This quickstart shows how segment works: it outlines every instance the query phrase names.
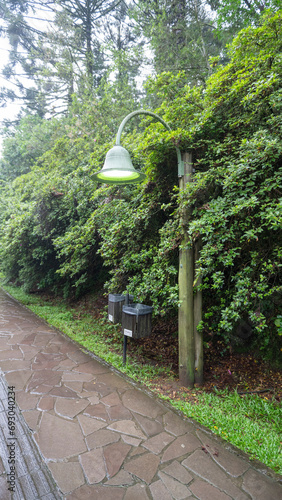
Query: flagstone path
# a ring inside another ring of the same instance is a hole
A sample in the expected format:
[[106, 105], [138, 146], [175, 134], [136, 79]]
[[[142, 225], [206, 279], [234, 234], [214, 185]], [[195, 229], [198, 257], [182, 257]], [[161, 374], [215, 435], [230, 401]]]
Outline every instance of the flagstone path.
[[[222, 442], [201, 426], [182, 417], [154, 397], [72, 342], [0, 289], [0, 368], [1, 372], [0, 409], [1, 444], [0, 449], [0, 500], [18, 499], [73, 500], [95, 499], [104, 500], [279, 500], [282, 496], [282, 478], [261, 465], [250, 462], [246, 456], [226, 443]], [[8, 491], [11, 484], [14, 492]]]

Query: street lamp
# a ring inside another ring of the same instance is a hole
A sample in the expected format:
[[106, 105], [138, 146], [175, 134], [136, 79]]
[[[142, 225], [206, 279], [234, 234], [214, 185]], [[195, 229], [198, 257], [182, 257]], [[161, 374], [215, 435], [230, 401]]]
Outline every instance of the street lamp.
[[[188, 219], [187, 211], [183, 210], [182, 215], [182, 224], [184, 232], [179, 253], [179, 310], [178, 319], [179, 341], [179, 375], [180, 383], [184, 386], [193, 386], [195, 381], [195, 373], [196, 375], [196, 380], [201, 382], [203, 368], [202, 357], [202, 339], [199, 340], [199, 335], [194, 327], [194, 303], [193, 292], [194, 270], [194, 255], [193, 248], [189, 245], [187, 229]], [[146, 178], [145, 174], [136, 170], [131, 161], [128, 151], [122, 147], [120, 142], [123, 129], [128, 120], [137, 115], [148, 115], [158, 120], [167, 130], [171, 130], [164, 120], [153, 112], [142, 110], [137, 110], [127, 115], [121, 123], [117, 134], [115, 146], [107, 153], [103, 168], [93, 176], [96, 181], [108, 184], [123, 184], [140, 183]], [[192, 167], [191, 155], [185, 153], [183, 162], [179, 148], [175, 146], [177, 155], [178, 165], [179, 188], [183, 192], [187, 182], [191, 181]], [[195, 319], [199, 322], [199, 315], [195, 313]]]
[[[114, 147], [108, 151], [103, 168], [98, 173], [94, 174], [94, 180], [108, 184], [118, 184], [141, 183], [147, 176], [143, 173], [135, 170], [129, 154], [127, 150], [121, 146], [121, 134], [126, 123], [134, 116], [142, 114], [152, 116], [163, 124], [167, 130], [171, 130], [164, 120], [153, 112], [142, 110], [137, 110], [126, 116], [120, 125], [116, 139], [116, 143]], [[181, 177], [184, 173], [180, 150], [176, 147], [178, 162], [178, 176]]]

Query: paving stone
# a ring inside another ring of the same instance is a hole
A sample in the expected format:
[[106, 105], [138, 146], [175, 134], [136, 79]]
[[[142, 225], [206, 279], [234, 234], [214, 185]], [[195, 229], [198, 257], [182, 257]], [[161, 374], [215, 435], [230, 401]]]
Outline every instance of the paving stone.
[[13, 335], [9, 335], [10, 338], [7, 341], [7, 345], [18, 345], [21, 350], [22, 350], [22, 348], [21, 343], [24, 338], [26, 335], [26, 333], [15, 332]]
[[78, 373], [74, 371], [70, 371], [72, 372], [64, 372], [62, 376], [62, 381], [64, 382], [69, 381], [76, 382], [80, 382], [84, 383], [85, 382], [91, 382], [89, 381], [93, 380], [93, 375], [92, 375], [89, 373]]
[[86, 451], [86, 446], [78, 423], [71, 422], [62, 418], [47, 413], [43, 413], [38, 433], [35, 436], [40, 449], [44, 457], [50, 459], [64, 459], [81, 453]]
[[159, 422], [157, 420], [148, 418], [143, 416], [136, 413], [133, 413], [134, 417], [137, 421], [141, 427], [144, 432], [150, 437], [160, 433], [164, 430], [163, 425]]
[[33, 431], [36, 431], [40, 416], [40, 412], [37, 410], [24, 410], [23, 413], [24, 418], [29, 428]]
[[108, 421], [109, 419], [105, 406], [102, 404], [98, 404], [96, 405], [89, 405], [86, 409], [84, 413], [86, 415], [88, 415], [92, 417], [98, 418], [104, 421]]
[[149, 498], [147, 494], [145, 485], [137, 484], [133, 486], [128, 488], [127, 489], [127, 490], [124, 497], [124, 500], [149, 500]]
[[144, 442], [142, 446], [143, 446], [150, 451], [156, 454], [159, 454], [165, 447], [171, 443], [175, 438], [173, 437], [169, 434], [165, 432], [163, 432], [151, 438]]
[[[77, 348], [75, 348], [77, 349], [70, 352], [68, 350], [68, 356], [69, 358], [77, 363], [87, 363], [89, 360], [89, 356], [81, 350]], [[62, 350], [61, 352], [63, 352]]]
[[[59, 387], [55, 387], [49, 391], [49, 395], [51, 396], [55, 396], [63, 398], [70, 398], [77, 399], [77, 393], [74, 391], [65, 386], [61, 386]], [[38, 387], [37, 390], [39, 389]]]
[[162, 481], [172, 496], [175, 500], [183, 500], [190, 496], [191, 496], [191, 492], [189, 490], [185, 485], [168, 475], [163, 473], [160, 470], [159, 475], [159, 476]]
[[70, 389], [75, 392], [79, 395], [79, 398], [83, 390], [83, 383], [81, 382], [77, 382], [65, 381], [64, 384], [64, 386], [68, 387]]
[[179, 436], [184, 434], [188, 432], [193, 432], [194, 430], [194, 426], [182, 418], [171, 411], [163, 415], [163, 419], [165, 430], [176, 436]]
[[[189, 488], [194, 495], [201, 500], [231, 500], [231, 497], [227, 495], [223, 492], [216, 488], [210, 484], [200, 480], [196, 480]], [[266, 497], [263, 499], [265, 500], [268, 498]]]
[[124, 434], [130, 435], [141, 439], [145, 439], [146, 437], [133, 421], [127, 420], [124, 420], [120, 421], [114, 422], [109, 425], [108, 424], [108, 429]]
[[50, 330], [51, 331], [42, 332], [38, 332], [36, 335], [34, 343], [35, 346], [38, 345], [45, 347], [55, 335], [54, 331]]
[[42, 395], [46, 394], [50, 392], [52, 387], [49, 385], [42, 384], [38, 386], [31, 390], [30, 389], [31, 394], [35, 394]]
[[117, 392], [112, 392], [112, 393], [107, 396], [106, 396], [101, 399], [101, 403], [105, 404], [107, 406], [116, 406], [121, 405], [121, 401], [119, 396]]
[[54, 478], [60, 489], [63, 493], [67, 493], [72, 491], [83, 485], [85, 482], [84, 476], [80, 464], [76, 462], [66, 462], [68, 463], [61, 462], [55, 463], [49, 462], [48, 466], [51, 471]]
[[79, 456], [80, 461], [85, 475], [89, 483], [92, 484], [101, 482], [106, 476], [106, 469], [104, 461], [103, 452], [102, 448], [97, 448], [97, 449], [87, 452]]
[[0, 352], [0, 361], [9, 359], [10, 360], [19, 360], [23, 359], [23, 354], [19, 348], [10, 348], [12, 349], [1, 351]]
[[[58, 343], [60, 346], [60, 352], [66, 354], [67, 357], [69, 357], [70, 353], [78, 351], [77, 350], [77, 345], [70, 340], [67, 340], [67, 339], [60, 336], [56, 336], [51, 342], [53, 344], [54, 344]], [[77, 364], [76, 361], [75, 364]]]
[[65, 500], [122, 500], [125, 493], [125, 489], [123, 488], [111, 486], [95, 486], [85, 485], [68, 495], [67, 495]]
[[131, 457], [138, 456], [136, 455], [141, 455], [146, 453], [146, 449], [142, 448], [144, 447], [139, 446], [139, 447], [134, 448], [131, 453]]
[[227, 472], [234, 477], [238, 477], [244, 473], [248, 470], [250, 466], [247, 461], [240, 458], [235, 454], [229, 451], [220, 444], [209, 438], [204, 432], [198, 431], [197, 434], [205, 448], [214, 460]]
[[132, 460], [124, 465], [124, 469], [133, 474], [144, 481], [148, 484], [151, 482], [157, 471], [160, 462], [159, 457], [151, 453], [147, 453], [138, 458]]
[[131, 450], [131, 446], [121, 442], [117, 442], [119, 443], [112, 444], [104, 448], [104, 456], [106, 464], [107, 471], [110, 478], [117, 474], [129, 452]]
[[51, 370], [43, 369], [44, 370], [39, 370], [33, 373], [32, 377], [28, 384], [27, 389], [29, 391], [34, 389], [37, 388], [43, 384], [47, 386], [51, 386], [51, 387], [60, 383], [61, 379], [61, 374], [55, 371]]
[[[81, 394], [78, 395], [81, 397], [90, 399], [88, 398], [92, 397], [98, 397], [100, 401], [100, 397], [99, 393], [94, 389], [93, 382], [89, 384], [88, 383], [84, 384], [86, 383], [83, 384], [83, 389], [81, 393]], [[91, 385], [91, 389], [89, 390], [84, 387], [89, 385]]]
[[93, 391], [94, 392], [100, 396], [105, 396], [111, 393], [112, 392], [112, 388], [107, 386], [106, 385], [102, 383], [99, 383], [95, 380], [91, 382], [86, 382], [83, 384], [83, 388], [84, 390], [89, 392]]
[[93, 395], [89, 397], [89, 396], [91, 393], [83, 391], [78, 395], [82, 398], [87, 398], [90, 404], [93, 405], [99, 404], [100, 400], [99, 396], [93, 396]]
[[110, 419], [111, 420], [128, 420], [132, 419], [132, 415], [130, 411], [122, 405], [118, 405], [118, 406], [107, 407], [107, 412]]
[[84, 400], [79, 399], [74, 399], [58, 398], [60, 399], [56, 399], [55, 406], [54, 408], [56, 413], [61, 416], [62, 416], [73, 419], [73, 418], [84, 410], [89, 404], [89, 402]]
[[141, 439], [139, 439], [129, 436], [125, 435], [121, 435], [122, 439], [125, 443], [132, 445], [130, 446], [138, 447], [141, 442]]
[[34, 342], [36, 337], [36, 333], [33, 333], [26, 335], [22, 341], [21, 340], [21, 344], [26, 345], [33, 345]]
[[102, 447], [108, 445], [108, 444], [117, 442], [120, 438], [118, 434], [107, 429], [102, 429], [93, 433], [86, 437], [86, 442], [89, 450], [96, 448]]
[[28, 370], [30, 367], [30, 362], [25, 360], [8, 360], [6, 361], [0, 361], [0, 365], [1, 369], [4, 373], [7, 373], [20, 370]]
[[22, 411], [23, 410], [31, 410], [36, 408], [39, 398], [39, 396], [28, 394], [30, 393], [24, 392], [18, 392], [16, 398], [16, 402]]
[[175, 459], [192, 452], [201, 446], [200, 441], [192, 434], [185, 434], [175, 439], [175, 440], [164, 452], [162, 459], [162, 463]]
[[173, 500], [173, 498], [161, 480], [159, 480], [150, 485], [150, 489], [153, 499], [154, 500]]
[[120, 470], [117, 474], [104, 484], [115, 486], [124, 486], [133, 485], [134, 483], [133, 477], [127, 472], [123, 470]]
[[65, 360], [60, 362], [58, 367], [57, 370], [63, 370], [67, 369], [71, 370], [73, 368], [77, 366], [77, 364], [73, 361], [70, 359], [65, 359]]
[[94, 375], [96, 375], [109, 372], [108, 371], [108, 367], [107, 366], [100, 363], [94, 359], [91, 359], [91, 361], [89, 361], [89, 357], [87, 357], [87, 362], [78, 365], [74, 370], [74, 371], [82, 373], [88, 373]]
[[14, 372], [10, 372], [5, 375], [6, 380], [8, 385], [10, 386], [14, 386], [16, 391], [20, 391], [24, 389], [27, 383], [32, 376], [33, 371], [29, 370], [21, 370]]
[[242, 492], [228, 477], [224, 471], [213, 461], [211, 457], [201, 450], [197, 450], [191, 455], [182, 462], [182, 466], [183, 465], [203, 479], [209, 482], [214, 486], [218, 488], [236, 500], [246, 500], [248, 499], [247, 495]]
[[34, 347], [27, 345], [20, 345], [20, 348], [23, 352], [24, 359], [27, 361], [29, 361], [33, 360], [40, 351], [40, 347]]
[[243, 489], [251, 496], [252, 500], [277, 500], [282, 498], [282, 484], [277, 483], [273, 483], [270, 479], [254, 470], [248, 470], [244, 476], [243, 483]]
[[122, 397], [122, 401], [125, 407], [132, 411], [133, 411], [144, 416], [150, 417], [153, 419], [164, 412], [163, 407], [154, 399], [152, 399], [144, 393], [135, 389], [126, 392]]
[[[104, 384], [110, 388], [108, 395], [110, 392], [111, 394], [113, 386], [120, 393], [124, 392], [126, 390], [131, 389], [132, 386], [125, 379], [118, 375], [112, 372], [110, 372], [97, 376], [97, 381]], [[106, 396], [108, 394], [103, 394]]]
[[101, 421], [101, 420], [83, 415], [78, 415], [78, 420], [81, 426], [84, 435], [87, 436], [100, 429], [106, 426], [108, 424], [106, 423]]
[[[0, 332], [0, 348], [1, 350], [6, 348], [8, 343], [9, 343], [9, 339], [10, 341], [13, 337], [10, 332]], [[1, 323], [1, 318], [0, 321]], [[12, 343], [14, 343], [13, 341]]]
[[64, 355], [56, 353], [40, 353], [35, 356], [35, 357], [32, 364], [32, 369], [35, 370], [47, 369], [51, 369], [57, 366], [58, 366], [59, 362], [63, 360], [65, 357]]
[[38, 409], [44, 411], [52, 410], [54, 407], [55, 398], [51, 396], [42, 396], [37, 406]]
[[187, 470], [186, 468], [182, 466], [179, 462], [175, 460], [169, 465], [163, 469], [161, 471], [171, 476], [176, 479], [182, 483], [187, 485], [188, 484], [192, 481], [193, 477]]
[[[60, 352], [60, 343], [49, 343], [49, 345], [44, 348], [44, 353], [47, 354], [51, 353], [55, 354], [59, 354]], [[64, 359], [66, 359], [66, 356], [64, 356]]]

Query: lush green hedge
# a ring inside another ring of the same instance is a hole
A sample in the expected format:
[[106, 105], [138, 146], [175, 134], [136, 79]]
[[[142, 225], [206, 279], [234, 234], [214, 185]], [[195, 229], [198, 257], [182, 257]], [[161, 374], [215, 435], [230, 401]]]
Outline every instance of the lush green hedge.
[[[1, 266], [8, 279], [24, 285], [27, 290], [50, 288], [59, 293], [79, 295], [104, 283], [107, 290], [117, 292], [127, 289], [140, 301], [154, 305], [155, 314], [176, 314], [178, 303], [177, 275], [178, 265], [178, 251], [183, 231], [180, 214], [184, 205], [190, 210], [191, 218], [188, 230], [191, 243], [201, 237], [203, 247], [197, 269], [203, 275], [204, 315], [202, 327], [208, 338], [215, 333], [233, 341], [239, 324], [244, 320], [261, 350], [276, 355], [280, 350], [281, 288], [281, 197], [282, 123], [281, 48], [282, 10], [273, 15], [267, 12], [258, 28], [248, 28], [240, 33], [229, 48], [230, 63], [223, 67], [217, 66], [217, 60], [212, 61], [215, 71], [205, 87], [187, 87], [184, 74], [164, 73], [147, 82], [147, 95], [157, 96], [162, 105], [156, 110], [170, 125], [174, 132], [169, 133], [159, 124], [148, 118], [131, 123], [122, 139], [123, 145], [129, 149], [137, 168], [143, 165], [147, 172], [147, 181], [140, 186], [114, 187], [96, 186], [91, 174], [100, 168], [122, 118], [137, 105], [123, 98], [121, 107], [116, 105], [112, 95], [102, 99], [75, 101], [69, 119], [64, 119], [58, 132], [50, 138], [44, 154], [32, 159], [29, 173], [19, 176], [12, 182], [4, 176], [1, 199]], [[178, 194], [175, 144], [183, 151], [192, 150], [196, 173], [184, 196]], [[25, 172], [28, 155], [23, 154]], [[42, 121], [42, 131], [47, 128]]]

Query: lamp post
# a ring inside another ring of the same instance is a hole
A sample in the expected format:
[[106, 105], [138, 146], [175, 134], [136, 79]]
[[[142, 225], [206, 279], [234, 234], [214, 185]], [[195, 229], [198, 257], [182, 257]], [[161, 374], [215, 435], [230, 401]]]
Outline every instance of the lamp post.
[[[179, 341], [179, 375], [180, 383], [186, 387], [193, 387], [195, 380], [195, 372], [197, 381], [201, 380], [202, 364], [197, 361], [203, 357], [200, 355], [195, 355], [195, 345], [194, 324], [194, 301], [193, 297], [194, 263], [193, 249], [189, 244], [187, 231], [188, 219], [187, 210], [183, 209], [182, 216], [182, 225], [184, 232], [180, 248], [179, 259], [179, 308], [178, 319]], [[127, 115], [119, 126], [115, 146], [107, 153], [104, 165], [101, 171], [100, 171], [93, 176], [99, 182], [110, 184], [125, 184], [142, 182], [146, 177], [144, 173], [136, 171], [131, 161], [130, 155], [126, 149], [121, 146], [121, 134], [126, 123], [133, 117], [137, 115], [148, 115], [158, 120], [167, 130], [171, 130], [164, 120], [153, 112], [142, 110], [137, 110]], [[180, 191], [184, 190], [187, 182], [191, 182], [192, 168], [191, 154], [185, 152], [183, 161], [179, 148], [175, 147], [177, 156], [179, 184]], [[198, 347], [198, 353], [202, 350], [201, 342], [195, 342]], [[199, 318], [199, 313], [195, 317]]]

